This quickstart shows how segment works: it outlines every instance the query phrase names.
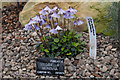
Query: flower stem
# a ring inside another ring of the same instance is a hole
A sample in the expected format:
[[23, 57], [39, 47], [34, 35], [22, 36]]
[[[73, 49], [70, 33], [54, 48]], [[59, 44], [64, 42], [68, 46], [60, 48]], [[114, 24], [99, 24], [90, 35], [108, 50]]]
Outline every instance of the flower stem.
[[52, 24], [53, 28], [55, 28], [54, 25], [54, 20], [52, 16]]
[[58, 21], [59, 23], [58, 19], [59, 18], [56, 18], [56, 21], [59, 25]]
[[41, 42], [42, 40], [40, 35], [37, 31], [37, 29], [36, 32], [40, 40]]
[[42, 41], [43, 45], [45, 45], [45, 41], [43, 36], [42, 29], [40, 27], [39, 23], [38, 23], [40, 30], [39, 30], [43, 39]]
[[70, 25], [69, 24], [70, 24], [70, 20], [68, 19], [68, 31], [70, 29]]

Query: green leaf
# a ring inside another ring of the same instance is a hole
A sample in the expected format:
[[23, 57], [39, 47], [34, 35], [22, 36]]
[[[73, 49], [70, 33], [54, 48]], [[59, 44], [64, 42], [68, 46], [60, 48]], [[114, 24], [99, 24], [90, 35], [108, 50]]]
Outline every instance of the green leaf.
[[40, 52], [43, 52], [45, 50], [42, 48], [41, 47]]
[[54, 49], [56, 48], [52, 47], [52, 51], [54, 51]]
[[66, 42], [66, 38], [63, 38], [63, 42]]
[[62, 46], [59, 42], [58, 45], [59, 47]]
[[71, 39], [73, 37], [70, 35], [68, 35], [68, 39]]
[[74, 30], [73, 29], [69, 32], [70, 36], [72, 34]]
[[72, 51], [75, 51], [75, 48], [71, 48]]
[[68, 50], [69, 49], [65, 49], [64, 52], [66, 53]]
[[58, 46], [54, 46], [55, 49], [58, 49]]
[[50, 40], [50, 36], [46, 36], [47, 41], [49, 38]]
[[82, 45], [86, 43], [85, 41], [79, 44], [81, 44]]
[[60, 54], [60, 52], [58, 52], [54, 55], [57, 56], [61, 55]]
[[80, 43], [75, 43], [75, 47], [77, 47], [79, 44]]
[[36, 48], [39, 48], [40, 46], [40, 44], [36, 44]]
[[47, 53], [49, 53], [48, 49], [43, 50]]
[[40, 45], [41, 48], [43, 48], [43, 45]]
[[74, 47], [76, 43], [74, 42], [72, 42], [72, 44]]
[[54, 41], [54, 42], [58, 43], [59, 42], [59, 38], [55, 38]]
[[83, 52], [83, 50], [79, 49], [78, 50], [79, 52]]
[[75, 14], [73, 14], [73, 18], [77, 18], [77, 15]]
[[37, 43], [36, 46], [36, 48], [39, 48], [41, 44], [42, 46], [42, 43]]
[[66, 55], [71, 55], [71, 53], [67, 53]]
[[49, 58], [50, 56], [50, 54], [48, 53], [46, 53]]
[[80, 48], [85, 48], [82, 46], [80, 46]]
[[61, 48], [61, 51], [65, 50], [63, 49], [65, 48]]
[[80, 33], [79, 33], [77, 34], [73, 37], [78, 38], [83, 35]]

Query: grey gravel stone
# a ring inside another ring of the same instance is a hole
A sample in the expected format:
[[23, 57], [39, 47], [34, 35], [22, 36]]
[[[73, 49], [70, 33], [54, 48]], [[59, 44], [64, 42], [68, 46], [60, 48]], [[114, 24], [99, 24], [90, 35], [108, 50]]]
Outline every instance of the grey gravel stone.
[[102, 72], [106, 72], [108, 68], [105, 66], [103, 66], [101, 70]]
[[[85, 47], [86, 46], [83, 50], [84, 50], [84, 52], [77, 55], [77, 56], [70, 58], [72, 59], [66, 58], [64, 59], [65, 67], [65, 76], [60, 77], [60, 78], [64, 77], [69, 78], [86, 77], [96, 77], [91, 74], [94, 73], [98, 74], [103, 77], [109, 77], [114, 76], [112, 77], [117, 77], [119, 76], [119, 72], [118, 67], [119, 69], [118, 60], [118, 56], [119, 52], [115, 46], [114, 48], [112, 44], [116, 44], [118, 42], [113, 41], [114, 39], [109, 40], [110, 37], [105, 37], [102, 35], [98, 34], [97, 39], [97, 44], [99, 45], [97, 49], [97, 56], [96, 60], [91, 59], [89, 56], [89, 42], [88, 33], [84, 32], [83, 33], [83, 37], [82, 35], [81, 40], [86, 41]], [[28, 32], [22, 30], [18, 30], [21, 32], [18, 32], [20, 33], [14, 32], [16, 36], [21, 36], [25, 38], [25, 40], [21, 40], [13, 38], [12, 40], [10, 39], [12, 37], [8, 36], [9, 38], [7, 38], [6, 41], [9, 40], [11, 40], [11, 42], [10, 44], [6, 43], [1, 44], [2, 48], [3, 56], [3, 58], [5, 62], [3, 72], [2, 72], [4, 77], [8, 77], [6, 76], [9, 75], [9, 77], [39, 77], [34, 73], [36, 72], [35, 67], [36, 69], [36, 64], [35, 60], [38, 56], [39, 54], [40, 53], [36, 52], [34, 45], [38, 42], [35, 41], [35, 42], [31, 39], [29, 39], [30, 37]], [[7, 34], [4, 35], [7, 36]], [[44, 78], [46, 77], [44, 76], [43, 76]], [[95, 69], [93, 68], [96, 67]], [[36, 38], [38, 38], [37, 36]], [[75, 60], [76, 62], [75, 64]], [[33, 42], [30, 42], [31, 41]]]

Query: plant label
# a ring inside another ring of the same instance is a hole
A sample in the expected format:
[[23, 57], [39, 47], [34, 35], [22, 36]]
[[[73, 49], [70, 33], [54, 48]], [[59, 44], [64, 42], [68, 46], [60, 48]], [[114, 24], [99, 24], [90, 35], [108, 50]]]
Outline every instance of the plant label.
[[92, 17], [86, 17], [88, 27], [89, 31], [89, 41], [90, 39], [89, 44], [90, 44], [89, 47], [89, 56], [95, 59], [96, 59], [96, 50], [97, 46], [96, 39], [96, 33], [94, 23]]
[[50, 58], [45, 58], [47, 57], [43, 58], [37, 58], [36, 61], [36, 66], [37, 66], [36, 70], [36, 74], [41, 75], [51, 75], [64, 76], [64, 59]]

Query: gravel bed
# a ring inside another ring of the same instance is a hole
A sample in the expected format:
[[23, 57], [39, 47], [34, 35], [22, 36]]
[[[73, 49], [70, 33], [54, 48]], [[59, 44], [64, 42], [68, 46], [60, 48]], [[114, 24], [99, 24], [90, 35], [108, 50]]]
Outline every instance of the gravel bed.
[[[10, 18], [10, 16], [4, 17], [6, 15], [3, 15], [3, 30], [2, 34], [0, 34], [2, 37], [2, 41], [0, 42], [1, 44], [3, 56], [3, 63], [2, 74], [3, 78], [40, 78], [58, 78], [54, 76], [39, 76], [35, 74], [36, 72], [36, 64], [35, 59], [41, 56], [44, 53], [39, 54], [39, 52], [37, 52], [35, 48], [35, 44], [38, 43], [29, 35], [35, 36], [37, 39], [36, 34], [35, 34], [31, 32], [23, 30], [23, 26], [20, 25], [18, 21], [18, 17], [17, 12], [13, 15], [16, 15], [16, 21], [13, 21], [9, 22], [9, 20], [5, 22], [5, 20]], [[65, 76], [60, 76], [60, 78], [87, 78], [91, 77], [91, 78], [95, 77], [106, 78], [119, 78], [120, 76], [119, 65], [118, 60], [119, 62], [119, 58], [120, 52], [118, 46], [118, 42], [112, 38], [108, 37], [110, 36], [105, 36], [102, 34], [97, 34], [97, 56], [96, 60], [91, 59], [89, 56], [89, 36], [88, 32], [80, 32], [83, 34], [80, 40], [85, 41], [86, 41], [85, 47], [83, 53], [79, 53], [76, 57], [70, 58], [65, 58], [64, 60], [65, 68], [64, 73], [65, 71]], [[6, 10], [3, 9], [4, 13], [9, 10], [8, 7], [4, 7]], [[12, 26], [15, 25], [14, 22], [18, 23], [17, 26], [17, 27]], [[11, 7], [9, 13], [10, 14], [14, 11], [11, 11]], [[19, 4], [22, 6], [25, 4]], [[8, 24], [13, 24], [11, 25], [6, 25]], [[11, 6], [14, 8], [16, 7]], [[13, 19], [12, 19], [10, 20], [15, 20]], [[11, 29], [8, 28], [10, 27]], [[22, 10], [21, 8], [20, 10]]]

